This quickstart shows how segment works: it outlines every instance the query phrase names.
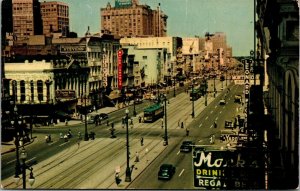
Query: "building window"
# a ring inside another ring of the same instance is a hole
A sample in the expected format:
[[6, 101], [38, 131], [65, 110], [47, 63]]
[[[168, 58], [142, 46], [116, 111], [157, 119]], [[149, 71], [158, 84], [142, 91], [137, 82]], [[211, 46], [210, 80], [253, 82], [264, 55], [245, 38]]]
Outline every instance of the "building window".
[[43, 82], [40, 80], [38, 80], [37, 83], [37, 87], [38, 99], [39, 101], [43, 101]]
[[20, 82], [20, 92], [21, 94], [20, 101], [23, 102], [26, 100], [26, 96], [25, 85], [25, 81], [23, 80], [21, 81]]
[[34, 83], [31, 79], [30, 84], [30, 89], [31, 95], [30, 93], [31, 97], [31, 101], [33, 102], [34, 100]]
[[15, 81], [12, 81], [12, 92], [14, 100], [17, 101], [17, 81], [13, 80]]

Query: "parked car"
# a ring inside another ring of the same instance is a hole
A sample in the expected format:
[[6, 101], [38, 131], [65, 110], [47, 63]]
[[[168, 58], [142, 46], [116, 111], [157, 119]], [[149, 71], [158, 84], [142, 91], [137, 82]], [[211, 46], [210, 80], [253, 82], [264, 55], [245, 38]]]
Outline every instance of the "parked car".
[[139, 104], [143, 102], [143, 99], [139, 98], [136, 98], [134, 101], [135, 104]]
[[183, 141], [180, 147], [180, 152], [191, 152], [192, 150], [192, 145], [194, 145], [194, 142], [192, 141]]
[[[99, 115], [95, 114], [87, 114], [86, 119], [88, 124], [92, 124], [96, 122], [96, 121], [99, 117]], [[85, 121], [85, 117], [83, 117], [82, 120], [83, 124]]]
[[225, 105], [226, 103], [225, 99], [221, 99], [219, 103], [221, 105]]
[[108, 119], [108, 114], [104, 113], [100, 113], [99, 116], [100, 120]]
[[175, 168], [176, 170], [175, 166], [174, 166], [171, 164], [162, 164], [160, 167], [158, 174], [158, 179], [165, 179], [170, 180], [175, 173]]
[[242, 101], [242, 96], [238, 94], [239, 95], [235, 95], [234, 100], [235, 103], [241, 103]]

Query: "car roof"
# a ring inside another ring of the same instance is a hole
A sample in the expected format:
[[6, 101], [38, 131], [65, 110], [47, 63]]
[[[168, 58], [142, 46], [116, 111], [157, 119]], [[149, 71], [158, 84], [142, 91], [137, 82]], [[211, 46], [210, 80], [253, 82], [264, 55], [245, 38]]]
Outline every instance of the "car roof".
[[169, 167], [172, 167], [174, 165], [170, 164], [163, 164], [162, 163], [161, 168]]

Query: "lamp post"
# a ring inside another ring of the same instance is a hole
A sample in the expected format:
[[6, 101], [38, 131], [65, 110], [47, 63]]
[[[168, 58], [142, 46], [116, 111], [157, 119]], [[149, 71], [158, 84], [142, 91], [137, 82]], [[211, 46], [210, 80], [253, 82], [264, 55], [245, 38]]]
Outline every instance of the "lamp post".
[[216, 76], [215, 75], [213, 79], [214, 81], [214, 98], [216, 95], [216, 91], [215, 84], [215, 80]]
[[85, 106], [84, 112], [85, 118], [85, 132], [84, 141], [88, 141], [89, 139], [87, 129], [87, 115], [86, 102], [86, 98], [87, 98], [85, 94], [84, 98]]
[[176, 79], [174, 75], [174, 95], [172, 96], [176, 97], [175, 88], [176, 84], [175, 81]]
[[[207, 87], [206, 85], [205, 94], [205, 106], [207, 106]], [[206, 81], [206, 83], [207, 83], [207, 82]]]
[[129, 110], [127, 109], [125, 110], [126, 116], [126, 120], [125, 118], [126, 124], [126, 144], [127, 152], [126, 157], [127, 155], [127, 160], [126, 173], [125, 182], [131, 182], [131, 171], [129, 165], [129, 139], [128, 124], [128, 118]]
[[226, 76], [225, 78], [226, 84], [226, 88], [227, 86], [227, 67], [225, 71]]
[[164, 145], [166, 146], [168, 145], [168, 141], [167, 128], [167, 103], [166, 105], [167, 101], [167, 98], [165, 94], [164, 94], [161, 96], [164, 102], [164, 108], [165, 116], [164, 114], [165, 124], [165, 132], [164, 141]]
[[[20, 159], [21, 157], [22, 163], [21, 167], [22, 175], [23, 185], [23, 189], [26, 189], [26, 169], [30, 170], [29, 184], [32, 186], [34, 184], [35, 180], [34, 176], [33, 175], [33, 168], [30, 166], [26, 165], [26, 163], [27, 153], [25, 149], [23, 148], [21, 152]], [[15, 176], [15, 181], [17, 185], [20, 179], [18, 175], [16, 178]]]
[[136, 91], [134, 89], [134, 106], [133, 115], [135, 118], [137, 113], [136, 112], [135, 101], [136, 103], [135, 96], [136, 98], [135, 94], [136, 96]]
[[192, 80], [192, 114], [191, 115], [193, 119], [194, 117], [194, 80]]
[[10, 104], [13, 105], [14, 105], [13, 112], [14, 110], [13, 115], [13, 120], [11, 122], [12, 127], [14, 127], [15, 133], [15, 141], [14, 141], [16, 148], [16, 159], [15, 174], [15, 178], [17, 178], [20, 173], [20, 169], [19, 154], [19, 131], [17, 130], [20, 130], [16, 127], [18, 126], [17, 114], [18, 116], [17, 111], [17, 106], [16, 106], [14, 101], [10, 101]]

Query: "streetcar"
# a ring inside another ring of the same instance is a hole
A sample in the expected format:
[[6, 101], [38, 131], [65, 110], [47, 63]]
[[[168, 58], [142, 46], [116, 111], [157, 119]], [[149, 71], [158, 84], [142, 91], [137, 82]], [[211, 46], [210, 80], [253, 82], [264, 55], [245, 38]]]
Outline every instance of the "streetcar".
[[164, 107], [159, 104], [156, 104], [152, 105], [144, 109], [144, 122], [153, 122], [160, 118], [162, 118], [164, 114]]
[[191, 89], [190, 92], [190, 101], [194, 101], [198, 100], [201, 96], [201, 93], [200, 88], [195, 88], [197, 89]]

